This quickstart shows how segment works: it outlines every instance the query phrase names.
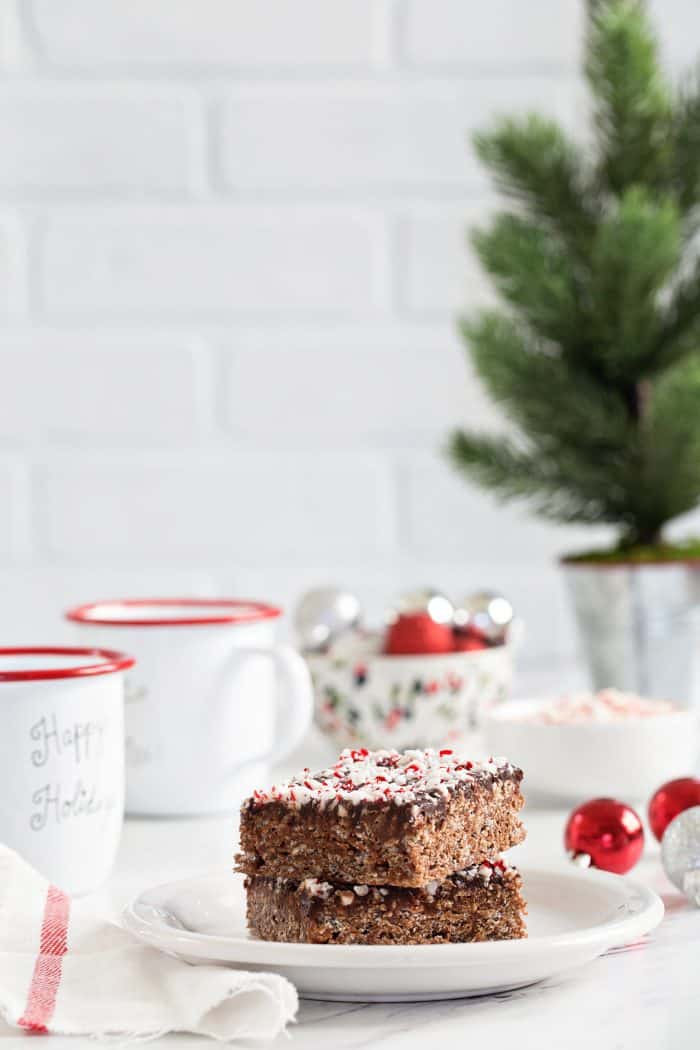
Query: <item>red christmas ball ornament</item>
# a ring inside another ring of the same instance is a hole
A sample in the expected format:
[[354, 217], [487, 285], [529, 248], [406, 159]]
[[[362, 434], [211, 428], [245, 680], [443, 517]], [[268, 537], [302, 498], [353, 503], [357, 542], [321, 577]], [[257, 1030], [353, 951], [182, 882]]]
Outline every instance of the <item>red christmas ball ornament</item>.
[[444, 653], [453, 651], [452, 625], [454, 612], [453, 604], [440, 592], [431, 588], [423, 588], [403, 595], [399, 597], [389, 615], [384, 650], [387, 655], [419, 655]]
[[667, 782], [657, 789], [650, 801], [648, 809], [649, 824], [656, 839], [661, 840], [668, 825], [676, 816], [687, 809], [700, 805], [700, 779], [689, 777], [684, 777]]
[[582, 861], [600, 869], [618, 874], [624, 874], [636, 864], [643, 850], [644, 834], [642, 823], [637, 813], [629, 805], [610, 798], [597, 798], [589, 801], [576, 808], [569, 817], [565, 831], [565, 845], [574, 860]]
[[504, 644], [507, 640], [513, 617], [513, 608], [507, 598], [502, 595], [488, 591], [481, 591], [466, 596], [455, 610], [454, 621], [457, 632], [464, 631], [477, 634], [489, 644], [494, 645]]
[[428, 613], [402, 614], [387, 629], [384, 653], [391, 655], [414, 655], [443, 653], [453, 651], [453, 639], [451, 627], [446, 624], [437, 623]]
[[454, 642], [453, 647], [455, 651], [477, 651], [489, 648], [489, 644], [485, 638], [476, 630], [467, 628], [466, 630], [458, 630], [454, 631]]

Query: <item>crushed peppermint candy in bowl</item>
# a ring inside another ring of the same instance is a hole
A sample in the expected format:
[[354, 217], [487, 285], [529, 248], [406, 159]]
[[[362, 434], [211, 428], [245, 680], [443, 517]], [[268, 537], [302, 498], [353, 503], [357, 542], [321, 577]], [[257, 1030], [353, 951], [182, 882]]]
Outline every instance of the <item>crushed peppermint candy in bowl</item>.
[[583, 693], [566, 696], [550, 701], [534, 711], [529, 710], [522, 713], [523, 719], [544, 724], [584, 724], [588, 722], [616, 722], [638, 718], [646, 718], [675, 713], [682, 710], [679, 706], [668, 700], [647, 699], [636, 694], [608, 688], [593, 694]]
[[591, 797], [612, 796], [632, 801], [646, 800], [660, 782], [692, 772], [696, 768], [700, 739], [697, 713], [667, 699], [647, 698], [608, 687], [596, 693], [579, 693], [549, 699], [509, 701], [488, 713], [485, 726], [486, 747], [511, 755], [516, 762], [528, 770], [528, 795], [569, 805]]

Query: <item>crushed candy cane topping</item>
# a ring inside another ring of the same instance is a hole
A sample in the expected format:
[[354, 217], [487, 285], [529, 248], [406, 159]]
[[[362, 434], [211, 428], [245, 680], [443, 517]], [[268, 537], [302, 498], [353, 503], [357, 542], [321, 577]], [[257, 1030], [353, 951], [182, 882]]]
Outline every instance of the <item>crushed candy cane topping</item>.
[[354, 749], [343, 750], [333, 766], [312, 775], [308, 767], [302, 773], [279, 785], [274, 785], [267, 791], [255, 791], [248, 801], [250, 808], [256, 808], [275, 801], [298, 808], [312, 801], [323, 808], [332, 804], [340, 817], [347, 816], [347, 807], [367, 802], [391, 802], [398, 805], [411, 805], [426, 795], [447, 798], [455, 787], [485, 774], [495, 777], [512, 773], [515, 768], [504, 758], [498, 757], [479, 762], [466, 760], [456, 755], [451, 749], [406, 751]]
[[520, 720], [544, 724], [573, 724], [618, 722], [675, 713], [681, 709], [670, 701], [647, 699], [635, 694], [609, 688], [594, 694], [585, 693], [562, 697], [526, 714], [520, 715]]

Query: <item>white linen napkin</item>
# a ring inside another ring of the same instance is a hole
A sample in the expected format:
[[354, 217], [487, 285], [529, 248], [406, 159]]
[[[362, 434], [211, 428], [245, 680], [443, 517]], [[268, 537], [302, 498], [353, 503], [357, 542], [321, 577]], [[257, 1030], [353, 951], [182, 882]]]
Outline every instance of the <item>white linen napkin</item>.
[[50, 884], [14, 852], [0, 845], [0, 1014], [8, 1024], [28, 1031], [101, 1036], [120, 1035], [124, 1040], [153, 1038], [171, 1031], [188, 1031], [224, 1041], [274, 1038], [294, 1018], [298, 1003], [296, 991], [286, 979], [274, 974], [240, 971], [212, 965], [192, 966], [142, 944], [118, 926], [93, 915], [86, 903], [74, 901]]

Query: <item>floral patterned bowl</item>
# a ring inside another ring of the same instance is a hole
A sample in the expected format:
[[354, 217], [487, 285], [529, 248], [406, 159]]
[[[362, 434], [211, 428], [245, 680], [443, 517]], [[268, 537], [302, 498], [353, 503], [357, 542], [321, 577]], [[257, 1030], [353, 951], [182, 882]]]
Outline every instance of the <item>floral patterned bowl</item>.
[[484, 650], [417, 656], [371, 655], [363, 658], [314, 654], [306, 657], [314, 685], [316, 724], [339, 748], [358, 745], [373, 748], [424, 748], [457, 741], [469, 733], [480, 729], [484, 715], [491, 707], [509, 696], [513, 667], [513, 642]]

